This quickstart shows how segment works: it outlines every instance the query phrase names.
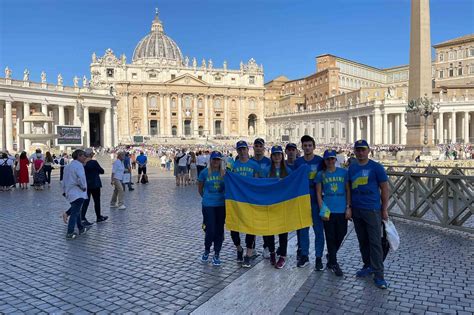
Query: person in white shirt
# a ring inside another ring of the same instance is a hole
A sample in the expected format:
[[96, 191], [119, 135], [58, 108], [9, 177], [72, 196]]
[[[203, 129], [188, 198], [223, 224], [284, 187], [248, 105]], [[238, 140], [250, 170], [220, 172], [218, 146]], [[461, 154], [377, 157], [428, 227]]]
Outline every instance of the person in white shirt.
[[117, 152], [117, 158], [112, 166], [111, 185], [114, 186], [114, 190], [110, 204], [110, 208], [114, 208], [118, 207], [119, 210], [125, 210], [126, 206], [123, 204], [123, 200], [124, 190], [122, 184], [125, 168], [123, 162], [125, 156], [124, 152]]
[[202, 170], [204, 170], [207, 166], [207, 159], [205, 154], [204, 153], [204, 152], [199, 151], [197, 155], [197, 169], [198, 175], [197, 173], [198, 177]]
[[183, 148], [181, 153], [176, 157], [178, 166], [177, 186], [182, 186], [186, 185], [186, 183], [188, 172], [188, 164], [189, 156], [186, 152], [184, 148]]
[[165, 170], [166, 162], [167, 158], [165, 154], [163, 154], [160, 159], [161, 163], [161, 169], [164, 170]]
[[[73, 161], [65, 167], [63, 180], [61, 183], [63, 191], [63, 195], [71, 205], [69, 210], [70, 216], [67, 230], [66, 239], [69, 240], [75, 239], [79, 235], [84, 234], [90, 227], [83, 227], [80, 217], [80, 210], [85, 199], [87, 199], [87, 183], [84, 168], [84, 163], [86, 159], [85, 152], [82, 150], [75, 150], [72, 154]], [[80, 232], [78, 234], [74, 233], [75, 224]]]

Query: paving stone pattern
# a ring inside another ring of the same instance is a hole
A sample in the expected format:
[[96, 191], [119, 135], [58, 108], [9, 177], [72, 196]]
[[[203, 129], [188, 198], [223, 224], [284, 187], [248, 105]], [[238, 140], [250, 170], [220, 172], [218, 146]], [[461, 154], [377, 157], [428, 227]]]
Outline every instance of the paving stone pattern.
[[[59, 215], [68, 208], [68, 202], [61, 196], [56, 169], [52, 187], [44, 192], [34, 190], [5, 192], [0, 193], [0, 313], [110, 313], [142, 312], [147, 313], [190, 313], [246, 271], [234, 263], [235, 253], [228, 231], [221, 255], [224, 264], [220, 267], [200, 264], [199, 259], [203, 249], [202, 214], [196, 187], [177, 187], [167, 172], [159, 172], [154, 168], [148, 185], [135, 184], [136, 190], [132, 192], [125, 191], [125, 203], [128, 207], [126, 211], [108, 209], [112, 189], [109, 182], [110, 161], [100, 160], [107, 168], [103, 178], [102, 203], [103, 215], [109, 215], [109, 221], [95, 226], [86, 234], [73, 241], [65, 241], [66, 227]], [[474, 312], [474, 253], [473, 238], [464, 234], [448, 232], [421, 225], [396, 221], [402, 240], [401, 248], [387, 258], [386, 277], [390, 284], [389, 290], [383, 291], [375, 288], [369, 279], [356, 279], [353, 275], [360, 266], [360, 258], [354, 231], [350, 234], [341, 251], [340, 263], [347, 276], [340, 279], [326, 271], [313, 273], [285, 308], [283, 313], [361, 313], [365, 312], [410, 313], [436, 312], [466, 314]], [[91, 202], [88, 214], [89, 221], [96, 221]], [[272, 292], [257, 292], [264, 298]], [[257, 248], [261, 248], [261, 238], [257, 238]]]
[[355, 231], [351, 225], [349, 229], [350, 233], [343, 244], [338, 258], [340, 266], [345, 273], [344, 278], [339, 278], [329, 271], [313, 272], [306, 282], [287, 305], [281, 314], [318, 314], [322, 313], [341, 314], [381, 313], [388, 314], [433, 314], [437, 313], [450, 314], [474, 314], [474, 237], [462, 233], [449, 231], [411, 222], [396, 220], [395, 223], [401, 239], [400, 248], [395, 252], [389, 253], [385, 262], [385, 277], [389, 284], [389, 290], [380, 290], [374, 286], [372, 278], [356, 278], [355, 273], [362, 265]]

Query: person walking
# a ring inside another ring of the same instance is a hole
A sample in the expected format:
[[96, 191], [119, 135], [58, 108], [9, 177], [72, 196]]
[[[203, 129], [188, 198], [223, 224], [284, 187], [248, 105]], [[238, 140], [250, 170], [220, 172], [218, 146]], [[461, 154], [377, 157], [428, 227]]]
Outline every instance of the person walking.
[[214, 245], [214, 255], [212, 259], [212, 263], [215, 267], [221, 265], [220, 252], [224, 238], [225, 208], [224, 182], [225, 168], [222, 164], [222, 154], [217, 151], [212, 151], [210, 159], [211, 161], [209, 167], [201, 171], [198, 181], [198, 191], [202, 199], [203, 228], [205, 232], [205, 249], [200, 261], [206, 263], [208, 262], [211, 246]]
[[323, 155], [324, 163], [322, 169], [317, 175], [315, 179], [318, 204], [322, 212], [329, 208], [329, 218], [325, 213], [321, 216], [324, 224], [324, 228], [328, 253], [327, 269], [335, 273], [335, 275], [341, 277], [343, 273], [337, 261], [337, 253], [347, 233], [347, 220], [351, 218], [352, 214], [350, 200], [350, 189], [348, 179], [347, 170], [336, 167], [337, 159], [337, 154], [335, 150], [326, 150]]
[[[278, 262], [276, 261], [275, 244], [275, 239], [274, 235], [264, 236], [264, 243], [268, 246], [270, 262], [276, 269], [281, 269], [285, 266], [287, 253], [288, 233], [280, 233], [279, 236], [279, 246], [278, 253], [279, 257]], [[281, 146], [277, 145], [272, 147], [271, 152], [271, 163], [266, 177], [271, 178], [284, 178], [291, 173], [291, 169], [287, 168], [283, 156], [283, 150]]]
[[190, 152], [189, 167], [189, 178], [190, 184], [196, 184], [197, 180], [197, 176], [198, 176], [196, 156], [194, 152]]
[[128, 186], [129, 191], [133, 191], [135, 189], [133, 188], [132, 187], [132, 176], [131, 174], [132, 170], [131, 165], [130, 154], [127, 152], [126, 151], [123, 162], [124, 166], [124, 176], [122, 182], [123, 189], [125, 192], [125, 187]]
[[30, 163], [26, 152], [24, 151], [20, 154], [19, 163], [19, 180], [20, 188], [23, 189], [28, 189], [29, 179], [29, 171], [28, 167]]
[[145, 177], [146, 179], [145, 183], [148, 182], [147, 175], [147, 157], [142, 150], [140, 153], [138, 157], [136, 157], [136, 162], [138, 165], [138, 174], [137, 183], [140, 183], [141, 181], [141, 176]]
[[[79, 235], [85, 234], [90, 227], [84, 227], [81, 222], [80, 213], [82, 205], [85, 199], [87, 199], [87, 183], [84, 168], [84, 163], [86, 159], [84, 150], [75, 150], [72, 155], [73, 161], [65, 167], [63, 180], [61, 183], [63, 192], [63, 196], [67, 199], [71, 206], [67, 212], [70, 213], [70, 216], [67, 229], [66, 240], [73, 240]], [[74, 231], [76, 224], [78, 229], [78, 233], [75, 233]]]
[[8, 154], [4, 152], [0, 154], [0, 191], [10, 191], [12, 186], [15, 185], [14, 175], [13, 170], [13, 160], [9, 158]]
[[50, 188], [51, 184], [51, 175], [53, 167], [54, 160], [53, 159], [50, 152], [48, 150], [45, 155], [44, 165], [43, 167], [45, 175], [45, 182], [48, 183], [48, 188]]
[[381, 289], [387, 289], [388, 285], [384, 278], [383, 252], [381, 239], [382, 237], [382, 220], [388, 220], [388, 206], [389, 194], [388, 177], [382, 165], [368, 158], [369, 154], [369, 145], [366, 140], [359, 140], [354, 143], [354, 148], [356, 156], [356, 161], [350, 164], [348, 172], [351, 194], [352, 216], [362, 258], [363, 262], [363, 268], [356, 273], [356, 277], [365, 277], [372, 274], [374, 275], [374, 282], [377, 287]]
[[62, 181], [63, 180], [64, 168], [68, 163], [67, 154], [68, 153], [62, 153], [62, 155], [59, 161], [60, 171], [60, 181]]
[[124, 152], [118, 152], [117, 157], [112, 166], [111, 183], [114, 189], [110, 203], [110, 208], [117, 208], [117, 206], [119, 210], [125, 210], [126, 208], [123, 202], [124, 192], [122, 184], [123, 177], [125, 169], [123, 163], [124, 156]]
[[[324, 231], [323, 223], [319, 215], [319, 207], [317, 203], [316, 192], [314, 180], [317, 174], [321, 169], [323, 160], [320, 156], [314, 154], [315, 146], [315, 141], [310, 135], [305, 135], [301, 138], [302, 148], [305, 155], [295, 160], [295, 169], [305, 164], [308, 168], [308, 175], [309, 189], [310, 193], [313, 224], [313, 229], [315, 236], [315, 270], [319, 271], [323, 270], [322, 257], [324, 249]], [[297, 265], [299, 267], [306, 267], [309, 263], [309, 228], [299, 229], [300, 237], [301, 255], [298, 260]]]
[[105, 173], [104, 170], [97, 161], [93, 159], [94, 153], [92, 149], [86, 149], [85, 152], [86, 159], [84, 167], [87, 184], [87, 198], [84, 202], [82, 206], [81, 213], [81, 221], [84, 226], [90, 226], [93, 224], [87, 221], [86, 215], [90, 201], [91, 195], [94, 201], [94, 206], [96, 217], [96, 222], [99, 223], [105, 222], [109, 217], [101, 215], [101, 191], [102, 185], [100, 175]]

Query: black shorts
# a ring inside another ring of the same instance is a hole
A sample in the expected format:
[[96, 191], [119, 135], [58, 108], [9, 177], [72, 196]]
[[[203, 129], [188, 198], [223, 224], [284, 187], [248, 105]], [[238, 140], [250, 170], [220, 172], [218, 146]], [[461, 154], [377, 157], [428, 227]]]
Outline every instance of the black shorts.
[[145, 174], [147, 173], [147, 169], [146, 166], [141, 167], [140, 165], [138, 168], [138, 175], [141, 175], [142, 173]]

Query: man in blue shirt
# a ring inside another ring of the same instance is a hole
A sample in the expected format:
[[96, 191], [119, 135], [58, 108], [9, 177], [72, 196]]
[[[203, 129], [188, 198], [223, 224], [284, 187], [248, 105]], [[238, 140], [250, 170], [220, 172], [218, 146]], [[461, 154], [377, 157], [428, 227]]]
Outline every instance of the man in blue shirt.
[[136, 159], [137, 164], [138, 162], [138, 174], [137, 183], [140, 183], [140, 178], [142, 174], [146, 177], [147, 171], [147, 157], [142, 150], [141, 152], [140, 150], [140, 154]]
[[[271, 160], [265, 156], [265, 142], [263, 138], [258, 138], [254, 140], [254, 156], [250, 159], [256, 162], [259, 166], [259, 170], [258, 174], [259, 178], [264, 178], [268, 177], [268, 174], [270, 170], [271, 164]], [[270, 258], [270, 252], [264, 238], [263, 249], [263, 256], [266, 260]]]
[[295, 143], [288, 143], [285, 148], [286, 160], [285, 162], [287, 167], [293, 171], [296, 169], [295, 164], [296, 158], [297, 160], [297, 155], [298, 151], [297, 146]]
[[[319, 271], [323, 270], [322, 257], [324, 249], [324, 230], [323, 223], [319, 215], [319, 207], [317, 202], [315, 186], [314, 180], [317, 174], [322, 168], [323, 159], [319, 156], [314, 154], [315, 142], [313, 138], [309, 135], [305, 135], [301, 138], [302, 148], [305, 155], [295, 160], [295, 169], [303, 165], [307, 165], [308, 169], [308, 175], [307, 179], [308, 181], [311, 200], [311, 204], [313, 224], [313, 229], [315, 236], [315, 254], [316, 258], [315, 265], [315, 270]], [[299, 267], [306, 267], [309, 263], [309, 228], [306, 228], [299, 230], [301, 251], [301, 255], [298, 260], [297, 265]]]
[[384, 278], [383, 253], [381, 239], [382, 220], [388, 220], [388, 205], [389, 193], [388, 178], [382, 165], [369, 159], [369, 146], [366, 140], [359, 140], [355, 142], [354, 148], [357, 160], [349, 165], [348, 175], [351, 188], [351, 193], [352, 215], [362, 257], [364, 265], [362, 269], [357, 272], [357, 277], [364, 277], [374, 273], [374, 282], [376, 286], [382, 289], [386, 289], [388, 285]]
[[[232, 167], [232, 172], [237, 173], [243, 176], [254, 177], [258, 177], [258, 173], [260, 169], [259, 165], [254, 161], [249, 159], [248, 144], [244, 141], [238, 141], [236, 147], [239, 159], [235, 161]], [[243, 257], [243, 249], [240, 244], [241, 244], [240, 236], [239, 232], [235, 231], [231, 231], [231, 237], [233, 242], [237, 249], [237, 261], [242, 263], [242, 267], [246, 268], [250, 268], [251, 266], [250, 260], [252, 256], [255, 245], [255, 236], [253, 235], [247, 234], [245, 239], [247, 250], [245, 257]]]

